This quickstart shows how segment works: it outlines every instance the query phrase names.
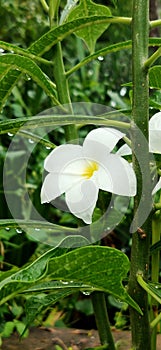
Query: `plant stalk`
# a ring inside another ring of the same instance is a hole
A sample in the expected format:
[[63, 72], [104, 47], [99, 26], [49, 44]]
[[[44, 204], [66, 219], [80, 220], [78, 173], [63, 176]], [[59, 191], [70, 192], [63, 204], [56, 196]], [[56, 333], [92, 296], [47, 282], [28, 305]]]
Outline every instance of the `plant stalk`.
[[[157, 212], [153, 215], [152, 226], [152, 245], [160, 241], [161, 229], [160, 212], [161, 211]], [[151, 278], [152, 282], [156, 282], [157, 283], [159, 278], [159, 274], [160, 256], [160, 252], [158, 251], [154, 251], [152, 255], [152, 265]], [[153, 321], [158, 315], [158, 304], [154, 298], [152, 298], [151, 301], [151, 321]], [[157, 332], [157, 326], [155, 327], [153, 327], [151, 339], [151, 344], [152, 350], [156, 350]]]
[[129, 292], [131, 296], [139, 305], [143, 312], [143, 316], [140, 316], [137, 311], [131, 308], [130, 313], [132, 332], [132, 344], [134, 350], [143, 350], [141, 349], [151, 350], [151, 341], [148, 308], [148, 297], [147, 292], [137, 283], [137, 274], [141, 273], [146, 282], [148, 276], [151, 226], [151, 214], [142, 224], [142, 219], [145, 215], [145, 212], [150, 213], [152, 205], [151, 192], [151, 184], [149, 164], [148, 130], [149, 110], [149, 95], [148, 72], [144, 65], [148, 58], [149, 17], [149, 0], [133, 0], [133, 7], [132, 38], [133, 61], [132, 65], [133, 71], [133, 106], [132, 115], [133, 123], [132, 138], [133, 160], [133, 165], [137, 179], [137, 195], [135, 196], [134, 213], [134, 223], [135, 231], [132, 237], [131, 264], [131, 268], [129, 282]]
[[[65, 72], [62, 54], [61, 44], [60, 42], [56, 44], [54, 62], [54, 76], [57, 88], [58, 96], [59, 100], [62, 105], [66, 105], [67, 110], [67, 114], [73, 114], [72, 106], [70, 98], [69, 90], [68, 85], [68, 81], [66, 77]], [[75, 124], [70, 124], [72, 125], [67, 125], [64, 127], [65, 131], [65, 135], [66, 141], [76, 140], [77, 138], [77, 130]]]
[[102, 292], [96, 292], [98, 291], [94, 292], [91, 295], [94, 311], [97, 327], [99, 333], [101, 345], [107, 345], [107, 349], [114, 350], [116, 350], [110, 327], [110, 324], [108, 316], [105, 298], [105, 294]]

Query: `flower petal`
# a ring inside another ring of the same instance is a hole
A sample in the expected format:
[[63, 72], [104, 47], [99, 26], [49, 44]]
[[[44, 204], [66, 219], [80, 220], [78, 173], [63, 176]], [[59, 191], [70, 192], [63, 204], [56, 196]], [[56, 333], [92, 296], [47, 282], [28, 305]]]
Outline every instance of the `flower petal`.
[[161, 153], [161, 112], [157, 112], [159, 113], [154, 114], [151, 118], [149, 122], [149, 146], [150, 152], [157, 153]]
[[49, 172], [59, 172], [66, 165], [70, 162], [75, 159], [81, 158], [83, 156], [82, 153], [82, 146], [78, 145], [66, 144], [65, 145], [61, 145], [56, 148], [49, 154], [45, 160], [44, 164], [44, 168]]
[[132, 151], [130, 147], [126, 144], [124, 144], [124, 145], [120, 147], [116, 153], [117, 155], [122, 156], [131, 155], [132, 153]]
[[67, 191], [65, 196], [66, 202], [70, 211], [77, 217], [83, 220], [86, 224], [91, 224], [93, 211], [96, 205], [98, 194], [99, 189], [93, 181], [89, 180], [83, 180], [82, 182], [74, 186], [69, 190]]
[[63, 193], [57, 185], [58, 181], [58, 174], [55, 174], [51, 173], [47, 175], [43, 183], [41, 190], [41, 203], [51, 202], [53, 200], [58, 197]]
[[130, 196], [134, 196], [136, 193], [136, 177], [134, 172], [131, 166], [126, 160], [115, 154], [109, 154], [109, 155], [106, 162], [102, 163], [100, 167], [99, 168], [97, 176], [98, 180], [98, 185], [100, 189], [114, 193], [119, 195]]
[[154, 188], [152, 192], [152, 195], [154, 195], [157, 191], [161, 189], [161, 177], [158, 182]]
[[71, 188], [76, 184], [80, 183], [82, 180], [82, 176], [77, 175], [70, 176], [72, 175], [61, 173], [51, 173], [47, 175], [43, 183], [41, 191], [41, 203], [43, 203], [50, 202], [64, 193]]
[[[123, 133], [113, 128], [97, 128], [88, 133], [88, 134], [85, 139], [83, 145], [83, 149], [88, 149], [89, 140], [91, 144], [91, 142], [95, 142], [97, 144], [104, 145], [102, 146], [106, 147], [106, 151], [110, 152], [115, 146], [119, 140], [125, 136]], [[91, 155], [92, 157], [92, 154]]]
[[154, 114], [151, 118], [149, 122], [149, 129], [152, 130], [160, 130], [161, 132], [161, 112], [157, 112], [159, 113]]

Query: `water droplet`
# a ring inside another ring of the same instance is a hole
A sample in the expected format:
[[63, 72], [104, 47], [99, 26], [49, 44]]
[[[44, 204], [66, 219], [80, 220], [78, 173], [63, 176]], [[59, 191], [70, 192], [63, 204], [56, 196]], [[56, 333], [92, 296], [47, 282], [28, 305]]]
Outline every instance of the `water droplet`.
[[157, 284], [155, 287], [157, 290], [159, 288]]
[[28, 142], [32, 144], [35, 142], [31, 139], [28, 139]]
[[112, 107], [116, 107], [116, 102], [115, 101], [111, 101], [111, 105]]
[[16, 229], [16, 232], [20, 234], [22, 233], [22, 230], [20, 229]]
[[4, 49], [0, 48], [0, 53], [4, 53]]
[[12, 133], [8, 132], [8, 136], [12, 137], [14, 135]]
[[46, 145], [46, 149], [49, 150], [52, 148], [48, 146], [47, 147]]
[[9, 227], [5, 227], [5, 230], [8, 231], [11, 229]]
[[65, 285], [68, 285], [69, 282], [60, 280], [61, 283]]
[[85, 291], [83, 291], [82, 294], [88, 296], [92, 293], [91, 292]]
[[126, 87], [122, 87], [120, 91], [120, 96], [123, 96], [121, 97], [125, 96], [125, 95], [127, 91]]
[[104, 59], [104, 57], [102, 56], [98, 56], [98, 60], [101, 61], [105, 60]]
[[35, 228], [35, 231], [40, 231], [40, 229], [39, 228]]

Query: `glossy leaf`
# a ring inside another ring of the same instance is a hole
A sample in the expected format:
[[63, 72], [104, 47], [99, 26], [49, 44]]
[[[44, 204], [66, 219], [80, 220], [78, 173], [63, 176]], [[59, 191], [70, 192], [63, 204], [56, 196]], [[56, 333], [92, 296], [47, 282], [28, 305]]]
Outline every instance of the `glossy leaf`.
[[[110, 126], [115, 126], [116, 124], [115, 120], [110, 120], [113, 115], [113, 117], [118, 116], [120, 116], [121, 112], [120, 110], [118, 114], [117, 111], [112, 114], [111, 113], [107, 113], [107, 114], [99, 117], [95, 116], [67, 115], [51, 115], [41, 115], [29, 118], [19, 118], [15, 120], [4, 121], [0, 122], [0, 134], [4, 134], [9, 132], [13, 133], [18, 131], [17, 130], [20, 128], [24, 126], [24, 129], [22, 128], [21, 131], [29, 130], [32, 129], [32, 130], [37, 128], [37, 124], [40, 127], [59, 125], [69, 125], [74, 123], [75, 124], [88, 124]], [[130, 124], [117, 121], [117, 126], [119, 126], [122, 128], [129, 128], [127, 127], [131, 125]]]
[[93, 16], [76, 19], [61, 25], [53, 28], [41, 37], [30, 46], [29, 51], [34, 54], [39, 55], [41, 55], [46, 52], [50, 50], [54, 45], [60, 41], [61, 41], [71, 34], [79, 30], [98, 25], [106, 24], [107, 26], [111, 21], [111, 17], [103, 16], [105, 15], [99, 16], [94, 16], [93, 14]]
[[15, 54], [15, 53], [20, 55], [25, 56], [33, 60], [36, 60], [40, 62], [41, 63], [48, 65], [53, 65], [53, 62], [51, 61], [49, 61], [45, 59], [35, 55], [31, 53], [30, 52], [29, 50], [21, 48], [15, 45], [2, 41], [0, 41], [0, 47], [6, 51], [7, 51], [11, 52]]
[[0, 110], [4, 107], [5, 103], [13, 88], [17, 82], [20, 77], [21, 73], [15, 69], [14, 70], [11, 66], [5, 65], [0, 65]]
[[6, 68], [11, 69], [15, 68], [14, 69], [26, 74], [32, 78], [38, 85], [42, 87], [42, 88], [51, 98], [56, 104], [59, 104], [55, 96], [56, 90], [55, 91], [55, 86], [49, 79], [42, 71], [37, 64], [32, 61], [31, 59], [15, 54], [5, 54], [1, 56], [0, 57], [0, 64]]
[[153, 66], [153, 67], [149, 69], [149, 84], [151, 88], [160, 89], [161, 89], [161, 66], [157, 65], [159, 66]]
[[[98, 290], [107, 292], [128, 303], [137, 310], [140, 311], [139, 307], [131, 298], [126, 291], [122, 284], [122, 281], [126, 276], [129, 269], [129, 261], [126, 255], [120, 251], [109, 247], [91, 246], [87, 246], [76, 249], [65, 254], [64, 255], [52, 257], [55, 249], [52, 249], [28, 266], [5, 279], [0, 284], [0, 294], [1, 304], [5, 302], [19, 293], [28, 289], [38, 283], [55, 280], [60, 281], [60, 280], [72, 283], [82, 283], [88, 286], [91, 290]], [[72, 240], [70, 244], [71, 247]]]
[[[106, 15], [107, 17], [111, 16], [111, 13], [108, 7], [106, 6], [95, 4], [93, 1], [89, 0], [81, 0], [78, 6], [75, 7], [70, 13], [67, 19], [69, 21], [71, 21], [78, 18], [83, 18], [84, 16], [88, 17]], [[97, 40], [106, 29], [108, 28], [109, 24], [98, 24], [100, 25], [91, 26], [87, 28], [78, 30], [76, 30], [76, 34], [84, 40], [88, 47], [91, 53], [92, 52], [94, 51], [95, 45]]]
[[25, 303], [26, 323], [26, 328], [30, 325], [31, 325], [34, 320], [35, 320], [36, 316], [40, 314], [43, 310], [52, 305], [61, 299], [68, 296], [68, 295], [72, 294], [72, 289], [68, 288], [69, 289], [64, 289], [60, 291], [55, 291], [54, 293], [50, 293], [49, 295], [42, 294], [33, 296], [27, 299], [26, 303]]

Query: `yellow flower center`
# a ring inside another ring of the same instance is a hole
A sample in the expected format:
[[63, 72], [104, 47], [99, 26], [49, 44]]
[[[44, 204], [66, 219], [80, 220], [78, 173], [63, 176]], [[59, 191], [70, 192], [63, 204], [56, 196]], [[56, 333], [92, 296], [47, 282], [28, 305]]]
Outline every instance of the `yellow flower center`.
[[98, 170], [99, 166], [98, 165], [95, 161], [89, 161], [89, 166], [88, 164], [86, 168], [85, 168], [83, 173], [82, 174], [83, 177], [88, 178], [88, 179], [92, 177], [94, 172]]

